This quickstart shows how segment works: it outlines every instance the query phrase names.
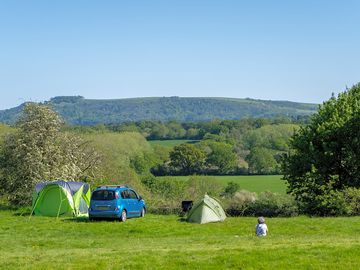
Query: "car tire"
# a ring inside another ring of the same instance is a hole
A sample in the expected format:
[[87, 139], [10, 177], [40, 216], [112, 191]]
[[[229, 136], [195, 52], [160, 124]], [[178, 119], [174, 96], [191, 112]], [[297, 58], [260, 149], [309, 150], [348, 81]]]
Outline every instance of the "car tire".
[[143, 207], [140, 213], [140, 217], [144, 217], [146, 212], [144, 207]]
[[125, 222], [127, 219], [127, 215], [126, 210], [123, 210], [121, 214], [120, 219], [121, 222]]

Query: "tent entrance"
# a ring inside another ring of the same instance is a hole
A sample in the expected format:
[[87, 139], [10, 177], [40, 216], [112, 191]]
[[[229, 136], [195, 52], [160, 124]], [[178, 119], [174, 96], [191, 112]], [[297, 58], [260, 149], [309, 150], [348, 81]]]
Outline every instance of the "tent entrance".
[[41, 193], [39, 199], [38, 197], [39, 202], [37, 204], [36, 208], [34, 209], [35, 215], [51, 216], [55, 217], [65, 215], [72, 215], [72, 209], [70, 205], [66, 194], [63, 188], [59, 186], [55, 185], [50, 185], [46, 187]]

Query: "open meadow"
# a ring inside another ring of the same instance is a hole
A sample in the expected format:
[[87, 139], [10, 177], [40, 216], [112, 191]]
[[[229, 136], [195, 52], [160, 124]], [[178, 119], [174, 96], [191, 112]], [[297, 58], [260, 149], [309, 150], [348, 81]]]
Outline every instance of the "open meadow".
[[202, 225], [183, 222], [176, 216], [166, 216], [148, 215], [144, 218], [131, 219], [124, 223], [113, 221], [90, 222], [68, 218], [32, 217], [30, 220], [28, 215], [21, 216], [19, 211], [1, 210], [0, 215], [0, 269], [338, 269], [360, 269], [360, 217], [342, 218], [312, 218], [306, 217], [284, 218], [267, 218], [270, 235], [262, 239], [254, 236], [255, 217], [228, 218], [222, 223], [215, 223]]
[[[239, 184], [240, 189], [244, 189], [253, 192], [259, 193], [265, 191], [270, 191], [274, 193], [285, 194], [286, 192], [286, 182], [281, 179], [283, 177], [280, 175], [241, 175], [237, 176], [200, 176], [204, 178], [214, 179], [225, 185], [229, 182], [234, 182]], [[187, 180], [190, 176], [166, 176], [166, 178]]]
[[190, 144], [198, 142], [198, 140], [182, 140], [178, 139], [180, 140], [153, 140], [147, 141], [151, 144], [150, 145], [154, 146], [158, 145], [166, 147], [173, 148], [175, 146], [187, 143]]

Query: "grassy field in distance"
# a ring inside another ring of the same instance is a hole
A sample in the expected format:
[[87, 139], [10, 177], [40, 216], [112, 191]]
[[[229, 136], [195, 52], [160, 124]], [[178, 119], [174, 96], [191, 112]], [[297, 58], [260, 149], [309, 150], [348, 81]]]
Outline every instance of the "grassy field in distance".
[[148, 141], [152, 146], [157, 145], [159, 145], [167, 147], [171, 147], [171, 148], [178, 145], [186, 143], [192, 143], [199, 142], [196, 140], [150, 140], [152, 141]]
[[340, 218], [311, 218], [305, 217], [283, 218], [268, 218], [267, 223], [270, 232], [269, 236], [262, 238], [254, 237], [255, 217], [227, 218], [224, 222], [200, 225], [181, 222], [177, 216], [166, 216], [148, 215], [143, 218], [131, 219], [124, 223], [113, 221], [90, 222], [83, 220], [61, 218], [37, 217], [19, 216], [17, 212], [1, 210], [0, 215], [0, 269], [338, 269], [360, 269], [360, 232], [359, 227], [360, 217]]
[[[224, 186], [230, 181], [238, 183], [240, 185], [240, 189], [244, 189], [250, 191], [259, 193], [265, 191], [270, 191], [275, 193], [284, 194], [286, 193], [286, 182], [280, 179], [283, 177], [280, 175], [253, 175], [249, 176], [247, 175], [243, 176], [201, 176], [203, 177], [207, 177], [211, 178], [216, 179], [224, 184]], [[186, 180], [191, 176], [171, 176], [171, 178], [177, 179], [181, 179]], [[170, 176], [166, 176], [167, 178]]]

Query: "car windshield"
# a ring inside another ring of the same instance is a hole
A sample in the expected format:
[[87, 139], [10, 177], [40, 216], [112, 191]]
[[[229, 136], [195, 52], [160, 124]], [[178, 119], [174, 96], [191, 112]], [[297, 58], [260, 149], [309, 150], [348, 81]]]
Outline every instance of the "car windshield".
[[97, 190], [99, 191], [95, 191], [92, 195], [92, 200], [114, 200], [115, 198], [115, 191], [111, 190]]

